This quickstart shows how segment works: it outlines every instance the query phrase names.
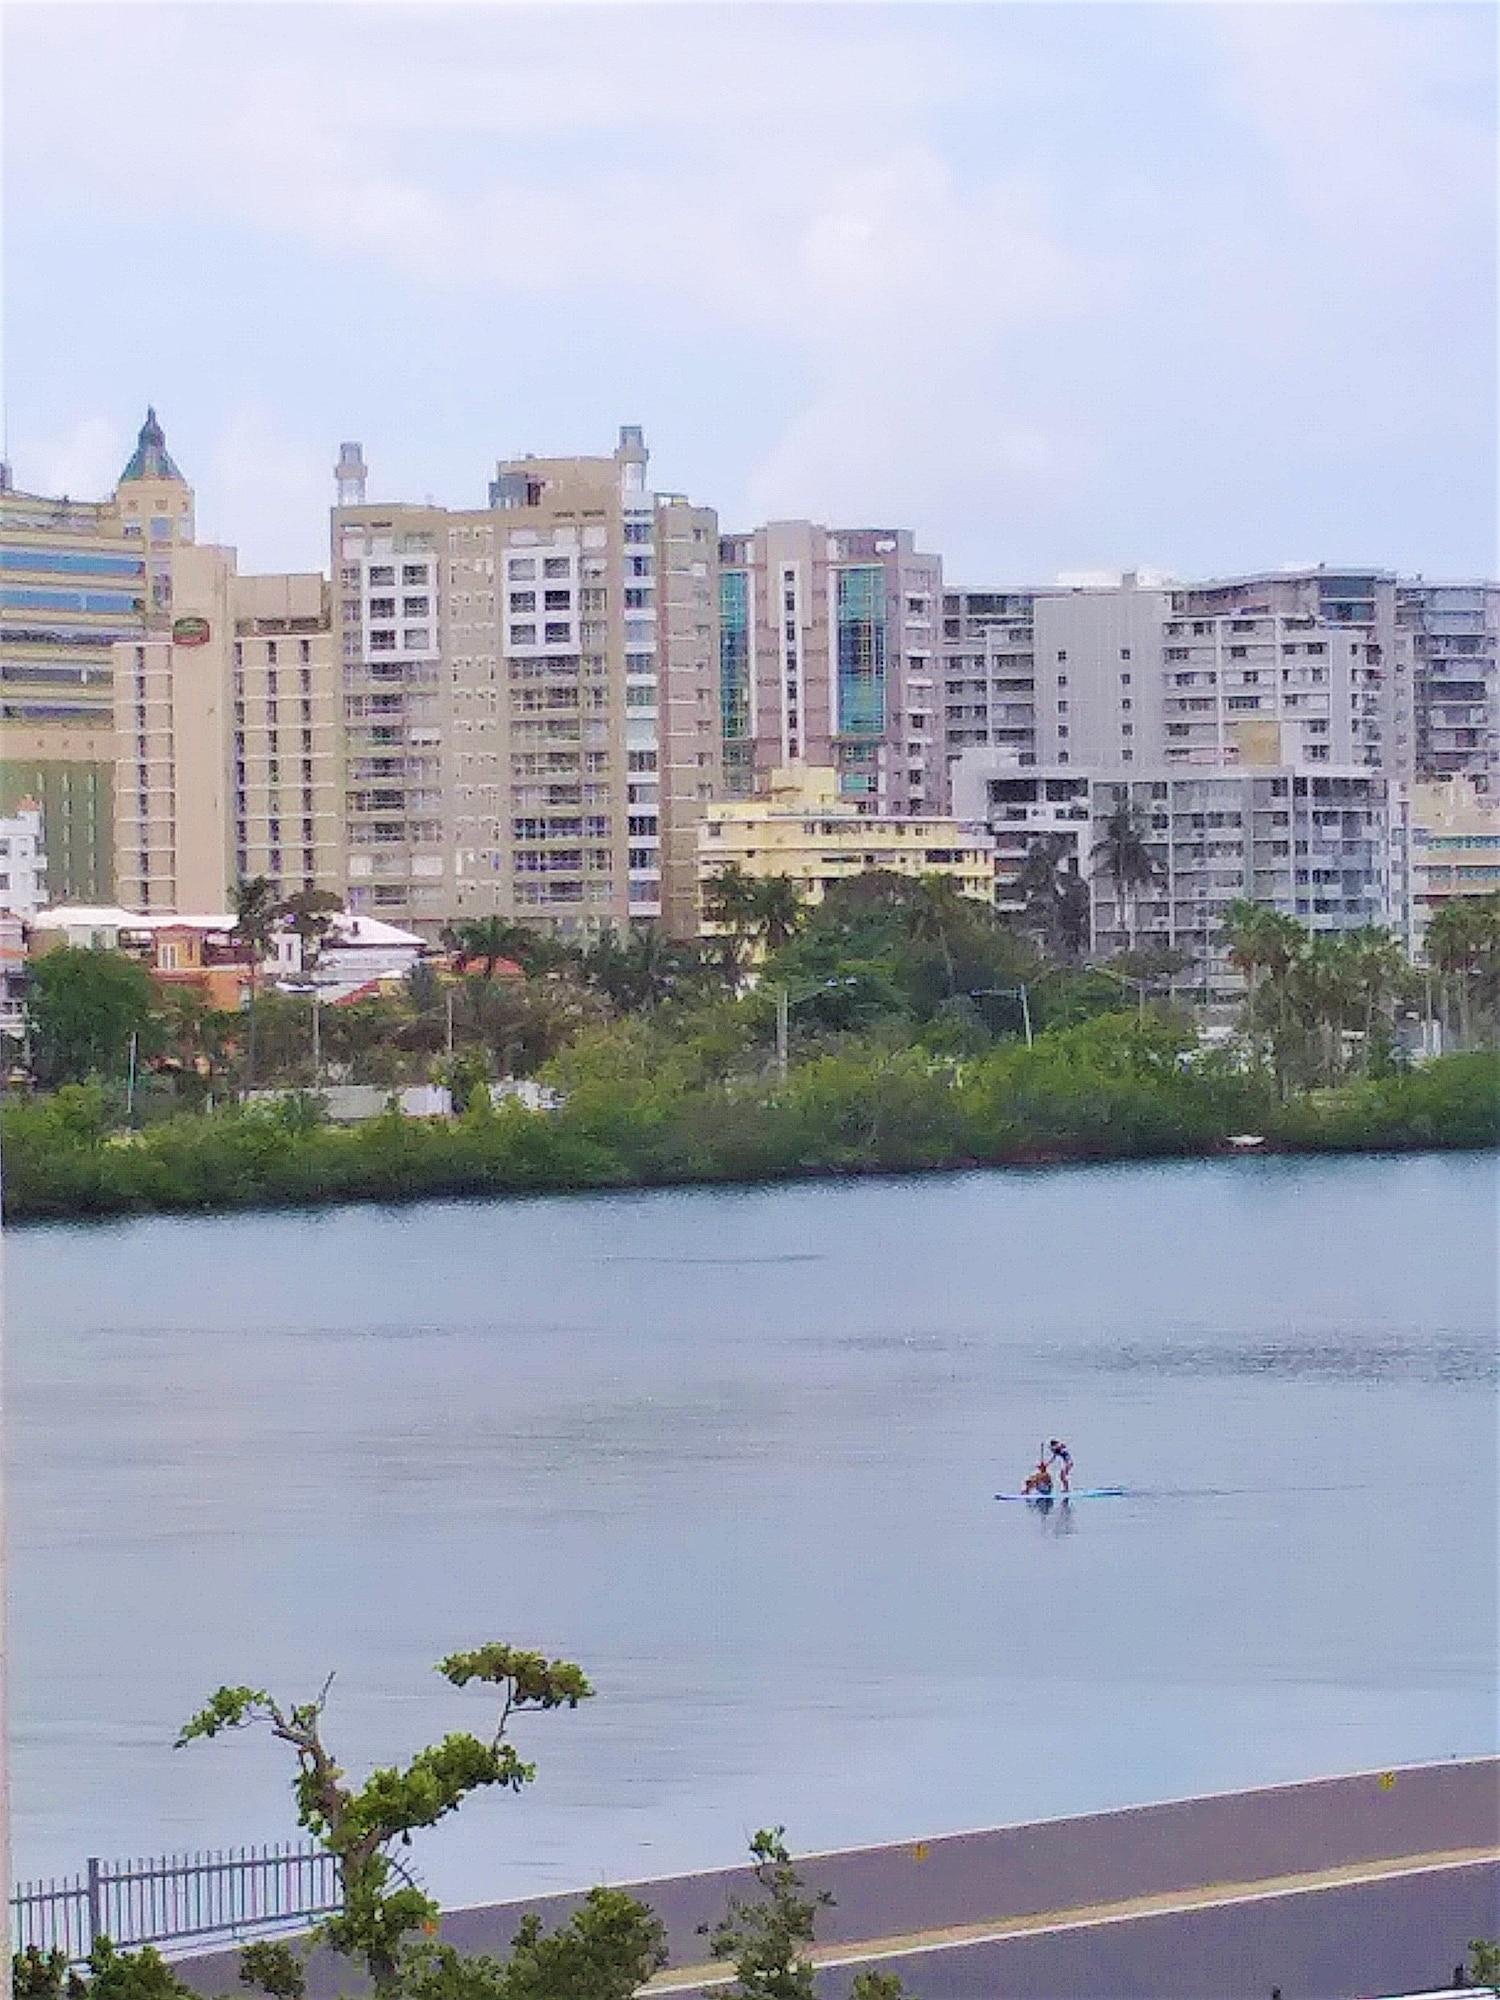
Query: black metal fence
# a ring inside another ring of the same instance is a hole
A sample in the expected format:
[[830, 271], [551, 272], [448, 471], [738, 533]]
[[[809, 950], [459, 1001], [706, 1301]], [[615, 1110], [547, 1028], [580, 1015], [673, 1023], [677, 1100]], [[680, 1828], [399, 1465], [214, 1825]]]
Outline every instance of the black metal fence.
[[228, 1940], [306, 1922], [333, 1911], [340, 1900], [337, 1861], [323, 1849], [310, 1843], [273, 1845], [119, 1862], [88, 1859], [84, 1874], [18, 1884], [11, 1897], [13, 1949], [61, 1950], [71, 1963], [86, 1959], [96, 1939], [104, 1935], [121, 1948], [216, 1937]]

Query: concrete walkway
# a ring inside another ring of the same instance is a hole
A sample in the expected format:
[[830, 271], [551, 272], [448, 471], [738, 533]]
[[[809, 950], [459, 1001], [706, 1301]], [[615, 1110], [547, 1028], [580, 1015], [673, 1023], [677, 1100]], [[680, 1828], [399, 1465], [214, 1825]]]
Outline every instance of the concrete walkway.
[[[858, 1944], [832, 1944], [815, 1948], [808, 1956], [817, 1967], [878, 1968], [901, 1972], [900, 1960], [1018, 1938], [1040, 1937], [1204, 1909], [1307, 1895], [1394, 1878], [1500, 1866], [1500, 1847], [1450, 1849], [1407, 1858], [1356, 1864], [1232, 1883], [1207, 1884], [1188, 1891], [1155, 1895], [871, 1939]], [[665, 1971], [650, 1982], [642, 1993], [696, 1996], [730, 1985], [733, 1975], [727, 1967], [708, 1963]]]

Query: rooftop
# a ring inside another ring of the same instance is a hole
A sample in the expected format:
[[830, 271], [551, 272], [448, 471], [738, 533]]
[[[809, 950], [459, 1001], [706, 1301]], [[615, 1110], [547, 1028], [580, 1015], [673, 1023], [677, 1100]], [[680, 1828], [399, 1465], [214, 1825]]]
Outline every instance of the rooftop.
[[148, 406], [145, 422], [140, 429], [136, 448], [120, 477], [120, 483], [151, 479], [182, 480], [183, 476], [167, 450], [164, 432], [152, 406]]

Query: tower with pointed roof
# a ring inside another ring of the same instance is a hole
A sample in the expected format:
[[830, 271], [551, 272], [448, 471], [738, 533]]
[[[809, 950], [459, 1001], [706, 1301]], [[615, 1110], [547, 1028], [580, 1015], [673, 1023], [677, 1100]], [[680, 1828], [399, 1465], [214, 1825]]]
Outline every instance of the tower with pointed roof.
[[158, 626], [170, 620], [172, 605], [171, 567], [173, 549], [195, 541], [194, 493], [167, 448], [166, 438], [154, 406], [148, 406], [135, 448], [121, 474], [115, 492], [115, 504], [125, 535], [142, 543], [148, 576], [147, 620]]

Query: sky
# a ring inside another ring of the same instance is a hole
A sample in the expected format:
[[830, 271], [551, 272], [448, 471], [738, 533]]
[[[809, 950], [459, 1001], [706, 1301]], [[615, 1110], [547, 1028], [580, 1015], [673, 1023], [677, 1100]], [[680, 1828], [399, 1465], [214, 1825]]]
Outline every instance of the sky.
[[1137, 566], [1187, 576], [1308, 562], [1379, 564], [1436, 577], [1496, 573], [1496, 15], [1484, 4], [1262, 4], [724, 5], [170, 4], [10, 3], [4, 12], [5, 444], [18, 486], [96, 496], [112, 487], [149, 401], [198, 496], [200, 537], [236, 544], [244, 568], [323, 567], [337, 442], [361, 440], [372, 497], [480, 506], [497, 457], [608, 452], [623, 421], [645, 426], [655, 486], [716, 506], [726, 531], [780, 516], [912, 528], [955, 583], [1008, 583]]

